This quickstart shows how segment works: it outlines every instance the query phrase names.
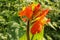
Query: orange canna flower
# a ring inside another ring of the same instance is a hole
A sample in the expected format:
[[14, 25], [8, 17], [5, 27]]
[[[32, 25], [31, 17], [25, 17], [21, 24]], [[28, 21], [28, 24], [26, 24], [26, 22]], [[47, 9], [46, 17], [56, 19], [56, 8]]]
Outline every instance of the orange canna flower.
[[[31, 33], [34, 34], [38, 33], [42, 31], [44, 24], [45, 24], [50, 21], [49, 19], [45, 19], [45, 16], [48, 14], [49, 11], [49, 9], [43, 10], [42, 13], [40, 12], [40, 7], [41, 5], [40, 4], [37, 4], [36, 6], [34, 5], [35, 7], [34, 7], [34, 10], [32, 10], [32, 6], [31, 5], [30, 6], [28, 6], [26, 8], [24, 8], [25, 9], [19, 12], [19, 15], [21, 18], [22, 16], [26, 16], [28, 19], [32, 19], [32, 16], [33, 16], [33, 18], [36, 16], [36, 19], [34, 19], [36, 21], [33, 24], [32, 28], [31, 28]], [[26, 18], [22, 18], [23, 21], [26, 22]], [[39, 14], [38, 16], [37, 14]], [[37, 16], [36, 15], [37, 15]]]

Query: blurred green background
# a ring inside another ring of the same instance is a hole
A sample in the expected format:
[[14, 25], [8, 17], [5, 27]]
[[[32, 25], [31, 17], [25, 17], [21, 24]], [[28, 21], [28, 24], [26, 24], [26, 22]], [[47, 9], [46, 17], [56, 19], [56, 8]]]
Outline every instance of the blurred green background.
[[18, 15], [18, 11], [22, 9], [23, 6], [26, 6], [32, 2], [37, 2], [41, 4], [43, 8], [50, 8], [50, 11], [48, 15], [46, 16], [51, 19], [51, 21], [52, 25], [57, 29], [55, 30], [48, 25], [45, 27], [44, 32], [44, 38], [43, 36], [44, 40], [60, 40], [60, 0], [0, 0], [0, 40], [17, 40], [25, 33], [26, 29], [26, 23], [24, 23]]

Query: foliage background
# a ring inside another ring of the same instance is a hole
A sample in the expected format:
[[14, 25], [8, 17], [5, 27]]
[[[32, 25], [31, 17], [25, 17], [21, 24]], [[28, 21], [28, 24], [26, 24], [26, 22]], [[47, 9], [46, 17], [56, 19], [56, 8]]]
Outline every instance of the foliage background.
[[60, 0], [28, 0], [30, 1], [26, 0], [0, 0], [0, 40], [17, 40], [25, 33], [26, 29], [26, 23], [24, 23], [18, 15], [18, 11], [21, 10], [22, 6], [27, 6], [30, 2], [34, 1], [32, 2], [37, 2], [41, 3], [42, 7], [46, 8], [50, 8], [51, 9], [48, 15], [46, 16], [51, 19], [52, 26], [53, 25], [56, 29], [57, 30], [52, 29], [49, 25], [46, 26], [44, 30], [44, 38], [43, 36], [44, 40], [60, 40]]

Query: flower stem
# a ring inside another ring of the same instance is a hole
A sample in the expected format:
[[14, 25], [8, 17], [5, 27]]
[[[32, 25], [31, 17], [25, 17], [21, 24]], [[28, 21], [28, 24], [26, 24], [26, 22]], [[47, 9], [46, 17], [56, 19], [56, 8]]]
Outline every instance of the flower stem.
[[31, 40], [33, 40], [34, 35], [33, 34]]
[[29, 31], [29, 21], [28, 19], [27, 26], [27, 40], [30, 40]]

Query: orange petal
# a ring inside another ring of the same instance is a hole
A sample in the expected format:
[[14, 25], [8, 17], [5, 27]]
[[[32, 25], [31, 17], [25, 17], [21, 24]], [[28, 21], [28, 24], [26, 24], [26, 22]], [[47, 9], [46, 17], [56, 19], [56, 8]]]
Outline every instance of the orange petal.
[[[43, 13], [39, 15], [41, 16], [39, 16], [41, 21], [48, 13], [50, 11], [47, 9], [41, 12]], [[37, 18], [38, 18], [38, 17], [37, 16]]]
[[36, 21], [33, 25], [31, 29], [31, 33], [34, 34], [39, 33], [37, 32], [41, 32], [42, 28], [42, 27], [39, 21]]
[[25, 16], [26, 12], [22, 10], [22, 11], [19, 12], [19, 15], [20, 17]]
[[39, 15], [41, 16], [39, 16], [34, 20], [37, 21], [35, 20], [40, 20], [40, 22], [43, 18], [44, 20], [44, 18], [47, 14], [49, 10], [47, 9], [41, 12], [43, 13]]
[[36, 6], [35, 7], [34, 11], [33, 12], [35, 16], [40, 9], [40, 4], [39, 4]]
[[[37, 32], [37, 28], [39, 27], [39, 22], [37, 20], [33, 25], [31, 29], [31, 33], [34, 34], [38, 33]], [[38, 25], [37, 26], [37, 24], [38, 24]]]
[[40, 24], [40, 26], [37, 31], [38, 33], [42, 31], [43, 27], [44, 26]]
[[29, 7], [26, 7], [25, 12], [26, 10], [26, 15], [25, 16], [29, 18], [30, 19], [31, 19], [33, 12], [31, 6], [27, 6]]
[[31, 19], [33, 12], [31, 6], [29, 6], [25, 8], [26, 9], [19, 12], [19, 16], [22, 16], [20, 17], [25, 16], [30, 19]]

